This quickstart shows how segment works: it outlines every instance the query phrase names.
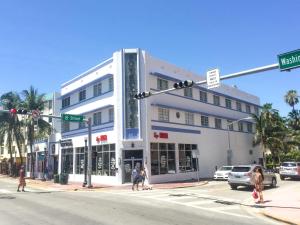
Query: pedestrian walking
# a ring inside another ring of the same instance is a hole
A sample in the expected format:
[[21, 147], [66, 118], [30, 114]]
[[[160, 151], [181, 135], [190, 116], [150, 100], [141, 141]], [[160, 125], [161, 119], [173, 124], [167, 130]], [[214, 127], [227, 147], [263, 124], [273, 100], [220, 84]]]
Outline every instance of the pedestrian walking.
[[26, 185], [25, 177], [25, 173], [24, 166], [22, 165], [19, 171], [19, 177], [20, 175], [19, 179], [19, 183], [17, 191], [20, 192], [20, 187], [22, 187], [22, 191], [25, 192], [24, 188]]
[[144, 190], [145, 189], [144, 184], [146, 179], [148, 179], [146, 171], [144, 167], [143, 166], [140, 172], [140, 179], [142, 183], [142, 190]]
[[136, 184], [136, 189], [139, 190], [138, 188], [140, 180], [140, 173], [136, 166], [135, 166], [133, 170], [132, 171], [132, 175], [131, 173], [132, 177], [132, 181], [133, 181], [132, 187], [133, 192], [135, 188], [134, 188]]
[[262, 193], [264, 186], [263, 187], [264, 176], [262, 172], [262, 169], [259, 167], [258, 166], [255, 170], [254, 176], [254, 180], [255, 188], [259, 196], [259, 201], [256, 203], [264, 203], [263, 197], [263, 193]]

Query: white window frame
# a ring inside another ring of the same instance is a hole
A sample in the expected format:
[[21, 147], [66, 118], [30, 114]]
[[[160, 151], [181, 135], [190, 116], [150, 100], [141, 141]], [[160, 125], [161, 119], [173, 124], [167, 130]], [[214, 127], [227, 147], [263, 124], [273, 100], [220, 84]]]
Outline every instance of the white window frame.
[[158, 111], [158, 120], [161, 121], [169, 122], [169, 109], [165, 108], [160, 108], [159, 106]]

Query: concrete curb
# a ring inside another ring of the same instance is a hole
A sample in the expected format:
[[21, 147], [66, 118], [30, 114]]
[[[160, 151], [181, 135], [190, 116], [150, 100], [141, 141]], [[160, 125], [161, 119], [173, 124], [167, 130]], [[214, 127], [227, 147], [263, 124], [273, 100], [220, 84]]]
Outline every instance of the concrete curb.
[[283, 222], [287, 224], [293, 225], [297, 225], [297, 223], [294, 223], [285, 219], [283, 219], [279, 217], [274, 216], [265, 212], [259, 212], [264, 216], [270, 218], [279, 222]]

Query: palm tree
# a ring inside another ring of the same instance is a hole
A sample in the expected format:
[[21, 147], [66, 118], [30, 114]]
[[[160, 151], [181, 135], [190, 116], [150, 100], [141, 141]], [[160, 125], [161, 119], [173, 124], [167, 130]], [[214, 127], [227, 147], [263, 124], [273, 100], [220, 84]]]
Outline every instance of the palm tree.
[[294, 106], [299, 102], [299, 98], [297, 97], [299, 97], [296, 90], [289, 90], [285, 96], [284, 97], [286, 103], [290, 105], [293, 109], [293, 111], [295, 110]]
[[256, 124], [256, 129], [253, 140], [253, 146], [262, 145], [264, 154], [268, 150], [270, 149], [272, 156], [274, 162], [276, 156], [278, 156], [280, 152], [284, 149], [284, 141], [286, 133], [286, 129], [285, 126], [284, 121], [280, 116], [277, 110], [273, 109], [271, 104], [268, 103], [262, 106], [262, 112], [258, 115], [252, 114], [253, 118]]
[[[12, 114], [6, 113], [2, 113], [0, 116], [0, 144], [1, 146], [4, 142], [7, 146], [10, 154], [10, 163], [11, 169], [13, 168], [12, 151], [13, 140], [15, 140], [17, 145], [17, 148], [19, 153], [21, 164], [23, 164], [22, 144], [24, 144], [24, 136], [22, 135], [21, 128], [21, 124], [19, 120], [18, 116]], [[8, 109], [16, 108], [20, 106], [21, 101], [20, 96], [16, 93], [12, 92], [8, 92], [8, 93], [2, 95], [1, 97], [1, 101], [4, 102], [4, 107]], [[12, 175], [12, 169], [9, 174]]]
[[[27, 129], [27, 137], [30, 149], [31, 165], [30, 172], [31, 170], [31, 177], [34, 178], [35, 164], [34, 162], [33, 149], [34, 140], [38, 138], [45, 137], [47, 137], [51, 132], [51, 127], [49, 123], [45, 121], [41, 118], [38, 118], [35, 122], [34, 118], [30, 117], [25, 121], [25, 122]], [[25, 99], [24, 98], [23, 107], [29, 111], [36, 110], [43, 111], [44, 107], [44, 100], [45, 94], [39, 94], [37, 89], [36, 89], [32, 86], [27, 90], [23, 90], [22, 93]], [[35, 127], [37, 127], [38, 132], [35, 132]]]

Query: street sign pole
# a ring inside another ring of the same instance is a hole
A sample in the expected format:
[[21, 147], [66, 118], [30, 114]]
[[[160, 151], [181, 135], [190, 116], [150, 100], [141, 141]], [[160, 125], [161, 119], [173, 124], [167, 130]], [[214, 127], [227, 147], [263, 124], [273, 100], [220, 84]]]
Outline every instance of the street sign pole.
[[90, 188], [92, 187], [91, 181], [92, 167], [92, 131], [91, 127], [92, 121], [90, 116], [87, 121], [88, 125], [88, 166], [87, 187]]

